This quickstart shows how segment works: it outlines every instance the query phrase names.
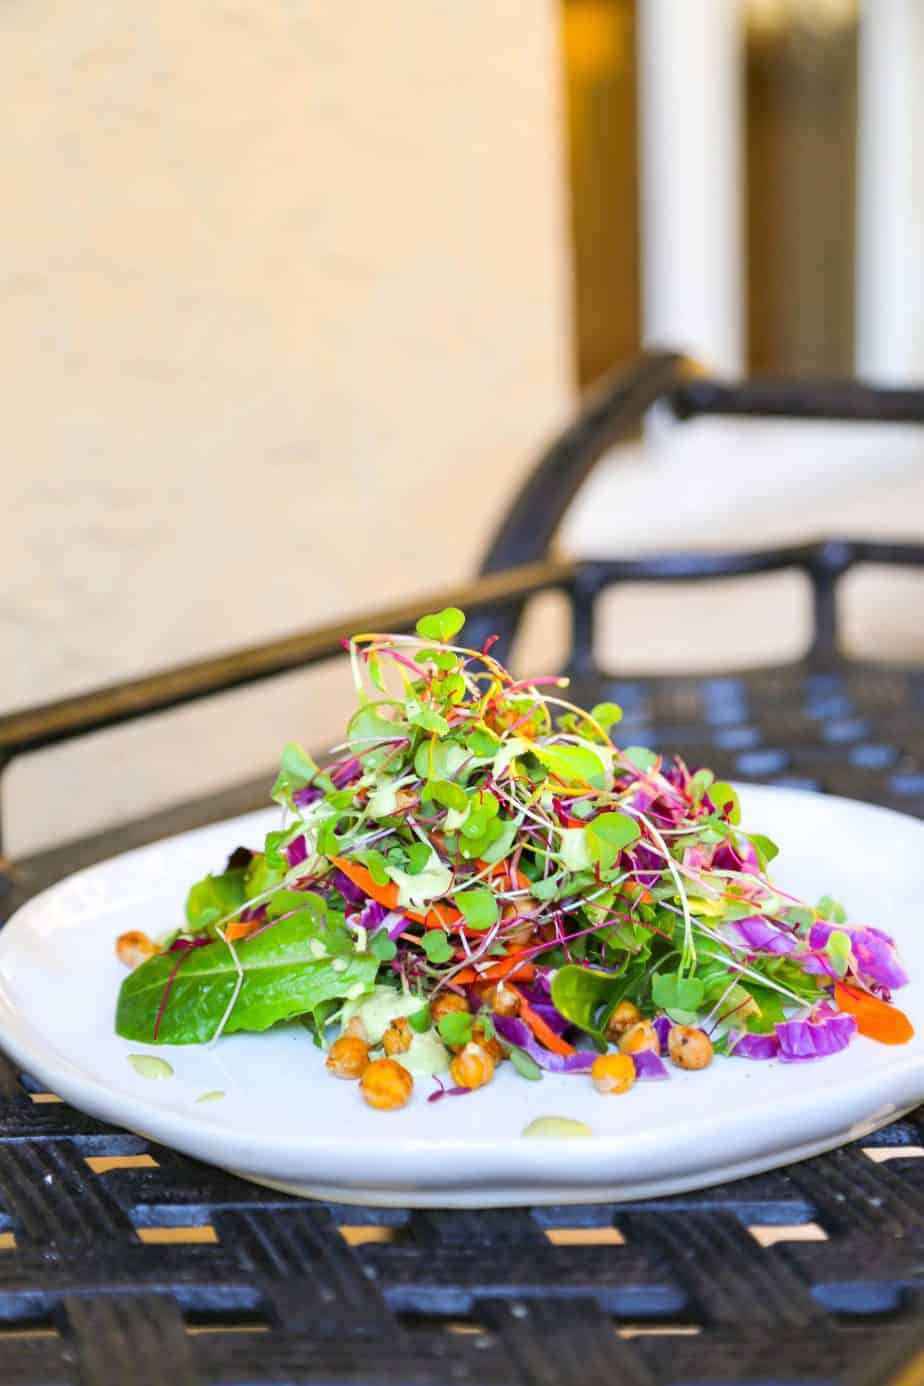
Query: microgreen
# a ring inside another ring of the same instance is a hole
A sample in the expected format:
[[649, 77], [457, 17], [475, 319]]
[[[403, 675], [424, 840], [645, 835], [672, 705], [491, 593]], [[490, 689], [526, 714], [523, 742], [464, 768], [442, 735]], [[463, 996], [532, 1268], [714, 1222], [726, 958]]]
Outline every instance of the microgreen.
[[490, 889], [483, 887], [475, 887], [464, 890], [455, 897], [455, 904], [462, 914], [468, 928], [480, 931], [486, 930], [497, 922], [499, 915], [498, 904], [495, 896]]
[[452, 956], [453, 950], [445, 933], [439, 930], [433, 930], [424, 934], [421, 941], [421, 946], [429, 961], [434, 964], [441, 964], [449, 961]]
[[[610, 739], [623, 714], [616, 703], [600, 702], [588, 712], [549, 691], [567, 683], [555, 677], [516, 681], [489, 652], [455, 644], [465, 623], [462, 611], [449, 607], [420, 619], [416, 635], [359, 634], [346, 644], [357, 697], [338, 758], [320, 765], [296, 742], [285, 746], [272, 794], [283, 815], [257, 852], [237, 851], [225, 870], [197, 881], [188, 892], [184, 930], [128, 977], [119, 1000], [119, 1031], [131, 1039], [183, 1043], [299, 1018], [324, 1045], [344, 1006], [377, 990], [415, 1006], [407, 1020], [416, 1035], [430, 1030], [433, 993], [507, 979], [523, 986], [520, 1024], [567, 1065], [576, 1030], [605, 1051], [609, 1019], [621, 1001], [709, 1030], [718, 1053], [737, 1046], [734, 1035], [773, 1037], [783, 1021], [819, 1024], [838, 1007], [840, 978], [877, 1004], [902, 978], [890, 939], [874, 929], [847, 931], [845, 907], [827, 895], [814, 908], [773, 887], [765, 874], [780, 850], [769, 837], [742, 826], [738, 793], [707, 768], [692, 769], [642, 746], [617, 747]], [[495, 1033], [489, 1008], [448, 1012], [435, 1028], [452, 1048]], [[506, 1040], [501, 1017], [495, 1021], [516, 1073], [535, 1081], [543, 1073], [530, 1052]], [[564, 1022], [572, 1029], [563, 1045], [557, 1038]]]
[[465, 620], [464, 613], [457, 607], [447, 607], [438, 613], [425, 616], [419, 619], [416, 627], [418, 635], [427, 640], [445, 643], [451, 640], [463, 627]]
[[473, 1019], [471, 1013], [454, 1011], [441, 1016], [437, 1024], [437, 1029], [442, 1040], [451, 1047], [463, 1046], [471, 1040], [473, 1028]]

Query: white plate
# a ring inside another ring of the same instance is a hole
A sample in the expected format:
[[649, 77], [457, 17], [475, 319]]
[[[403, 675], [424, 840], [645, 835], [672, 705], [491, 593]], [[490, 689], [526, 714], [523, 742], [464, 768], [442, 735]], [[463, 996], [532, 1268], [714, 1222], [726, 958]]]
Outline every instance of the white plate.
[[[601, 1098], [583, 1076], [547, 1076], [540, 1084], [523, 1081], [505, 1064], [488, 1090], [428, 1104], [432, 1081], [418, 1078], [411, 1104], [396, 1114], [366, 1108], [355, 1085], [331, 1079], [307, 1033], [299, 1025], [258, 1036], [228, 1036], [215, 1047], [144, 1047], [116, 1038], [111, 1023], [123, 970], [113, 956], [114, 937], [131, 927], [157, 934], [179, 922], [187, 887], [241, 844], [257, 845], [278, 819], [274, 812], [248, 815], [134, 851], [87, 869], [30, 901], [0, 934], [0, 1043], [15, 1060], [51, 1090], [96, 1116], [263, 1183], [337, 1201], [385, 1205], [470, 1207], [541, 1202], [579, 1202], [666, 1194], [738, 1177], [808, 1156], [871, 1132], [924, 1099], [924, 933], [918, 920], [924, 898], [924, 823], [863, 804], [778, 789], [744, 788], [744, 821], [783, 845], [775, 875], [780, 886], [811, 900], [829, 892], [846, 903], [852, 917], [894, 932], [913, 981], [899, 996], [919, 1032], [910, 1044], [895, 1049], [857, 1038], [847, 1051], [819, 1062], [797, 1065], [718, 1058], [704, 1073], [672, 1072], [671, 1081], [640, 1084], [624, 1097]], [[524, 1140], [522, 1128], [539, 1114], [577, 1117], [593, 1127], [593, 1140]], [[175, 1076], [156, 1082], [137, 1075], [127, 1057], [138, 1052], [158, 1053], [174, 1066]], [[221, 1100], [196, 1106], [196, 1097], [218, 1089], [228, 1094]]]

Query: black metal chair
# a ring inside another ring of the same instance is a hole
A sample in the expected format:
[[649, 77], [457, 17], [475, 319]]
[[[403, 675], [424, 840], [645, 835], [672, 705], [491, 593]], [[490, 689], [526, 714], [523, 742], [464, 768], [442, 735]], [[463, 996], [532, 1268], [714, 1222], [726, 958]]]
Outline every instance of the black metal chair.
[[[631, 1386], [697, 1382], [913, 1383], [920, 1380], [924, 1335], [915, 1295], [924, 1282], [924, 1160], [901, 1157], [924, 1151], [921, 1114], [894, 1124], [859, 1145], [780, 1171], [697, 1193], [635, 1204], [470, 1213], [388, 1211], [293, 1203], [53, 1104], [33, 1103], [34, 1084], [0, 1060], [0, 1381], [13, 1386], [244, 1383], [478, 1383], [482, 1386], [610, 1386], [615, 1376]], [[567, 595], [571, 624], [569, 666], [578, 700], [615, 696], [626, 708], [625, 734], [743, 779], [793, 783], [892, 804], [924, 816], [924, 669], [847, 659], [838, 647], [837, 583], [857, 563], [924, 566], [924, 545], [838, 540], [760, 552], [568, 561], [551, 556], [553, 536], [568, 504], [598, 458], [659, 402], [681, 421], [706, 414], [924, 422], [924, 390], [877, 390], [854, 383], [716, 382], [679, 355], [656, 352], [604, 384], [536, 466], [494, 535], [477, 580], [399, 606], [0, 718], [0, 772], [16, 756], [341, 655], [341, 640], [358, 628], [409, 630], [421, 611], [452, 602], [467, 610], [475, 637], [498, 631], [509, 646], [529, 597], [552, 589]], [[594, 653], [595, 610], [607, 586], [632, 582], [692, 582], [791, 568], [807, 574], [814, 592], [815, 634], [804, 659], [742, 673], [628, 678], [600, 668]], [[36, 854], [0, 872], [1, 912], [82, 864], [172, 832], [264, 804], [270, 775], [108, 833]], [[217, 1241], [204, 1245], [139, 1245], [138, 1228], [191, 1223], [213, 1226]], [[155, 1156], [156, 1166], [117, 1168], [141, 1154]], [[87, 1156], [102, 1157], [105, 1173], [87, 1172]]]

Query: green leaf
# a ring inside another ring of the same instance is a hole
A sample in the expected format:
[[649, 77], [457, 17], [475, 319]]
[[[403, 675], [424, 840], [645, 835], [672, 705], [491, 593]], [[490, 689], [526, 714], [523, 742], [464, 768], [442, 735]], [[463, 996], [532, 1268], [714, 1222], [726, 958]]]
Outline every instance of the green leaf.
[[297, 911], [303, 911], [318, 927], [322, 926], [326, 918], [327, 908], [325, 901], [312, 892], [283, 889], [275, 891], [267, 904], [267, 916], [273, 920]]
[[500, 830], [494, 841], [485, 847], [479, 854], [480, 859], [489, 864], [493, 865], [503, 860], [509, 853], [516, 839], [521, 823], [521, 818], [506, 820], [495, 820], [500, 826]]
[[501, 741], [495, 734], [484, 728], [476, 726], [466, 734], [466, 740], [472, 753], [479, 758], [493, 758], [497, 751]]
[[779, 847], [767, 836], [757, 833], [752, 833], [747, 835], [757, 853], [760, 866], [762, 871], [766, 871], [768, 866], [779, 854]]
[[284, 747], [280, 760], [280, 773], [284, 775], [289, 786], [293, 789], [300, 789], [311, 783], [319, 773], [319, 767], [307, 751], [300, 744], [292, 742]]
[[637, 746], [631, 746], [622, 749], [621, 756], [642, 773], [646, 774], [655, 769], [659, 761], [659, 756], [648, 748]]
[[540, 1081], [543, 1077], [543, 1070], [528, 1053], [520, 1048], [514, 1046], [509, 1049], [509, 1057], [513, 1068], [520, 1076], [530, 1081]]
[[450, 1047], [462, 1046], [468, 1043], [472, 1038], [473, 1020], [472, 1015], [468, 1012], [449, 1012], [440, 1018], [437, 1024], [437, 1029], [442, 1040]]
[[492, 891], [485, 887], [475, 887], [461, 892], [453, 898], [455, 904], [461, 912], [469, 928], [481, 931], [488, 929], [497, 922], [499, 915], [497, 900]]
[[391, 705], [386, 703], [364, 703], [353, 715], [348, 724], [348, 740], [353, 753], [362, 753], [364, 768], [369, 769], [375, 768], [394, 748], [390, 745], [375, 746], [376, 741], [393, 740], [407, 731], [400, 723], [390, 720], [383, 715], [379, 708]]
[[759, 1009], [757, 1014], [744, 1015], [740, 1024], [736, 1025], [740, 1012], [729, 1018], [728, 1023], [735, 1028], [744, 1028], [753, 1033], [768, 1034], [772, 1032], [776, 1024], [785, 1020], [783, 999], [779, 993], [769, 988], [755, 985], [748, 981], [747, 990]]
[[446, 741], [424, 742], [418, 747], [414, 759], [414, 767], [417, 774], [424, 779], [453, 779], [458, 775], [466, 761], [471, 759], [471, 752], [457, 741], [451, 739]]
[[432, 850], [428, 843], [417, 841], [410, 845], [407, 851], [407, 870], [409, 875], [420, 875], [428, 866], [431, 860]]
[[434, 964], [439, 964], [449, 961], [452, 957], [453, 951], [446, 935], [441, 929], [434, 929], [426, 932], [421, 939], [423, 949], [429, 961]]
[[709, 769], [704, 768], [699, 770], [691, 777], [689, 790], [692, 801], [698, 807], [715, 779], [714, 773]]
[[827, 921], [839, 924], [847, 922], [847, 911], [841, 903], [826, 894], [817, 903], [816, 909], [819, 916]]
[[600, 756], [588, 747], [571, 745], [557, 745], [543, 746], [533, 745], [529, 748], [545, 768], [564, 783], [592, 784], [596, 787], [601, 787], [605, 781], [606, 768]]
[[576, 872], [589, 868], [593, 863], [586, 827], [561, 829], [559, 835], [559, 854], [560, 860], [565, 869], [571, 872]]
[[530, 888], [530, 893], [538, 900], [545, 902], [558, 897], [561, 880], [560, 876], [554, 875], [533, 882]]
[[381, 962], [391, 961], [396, 956], [397, 947], [394, 941], [390, 939], [385, 929], [381, 929], [369, 939], [368, 949], [371, 954]]
[[705, 991], [704, 983], [696, 977], [682, 977], [679, 973], [661, 974], [655, 973], [652, 978], [652, 998], [656, 1007], [667, 1011], [673, 1016], [681, 1014], [685, 1016], [694, 1015], [703, 1002]]
[[459, 662], [458, 656], [449, 651], [434, 649], [424, 649], [417, 652], [414, 657], [415, 662], [422, 664], [430, 662], [442, 671], [449, 671], [455, 669]]
[[598, 863], [605, 868], [611, 867], [624, 849], [637, 841], [640, 836], [640, 829], [637, 821], [626, 813], [611, 811], [599, 815], [588, 822], [584, 830], [586, 834], [588, 850], [592, 861]]
[[381, 852], [373, 849], [365, 849], [351, 852], [351, 857], [366, 867], [369, 871], [374, 883], [383, 887], [389, 883], [388, 864], [387, 860]]
[[581, 1029], [595, 1036], [602, 1037], [602, 1022], [608, 1011], [612, 1009], [621, 997], [625, 984], [621, 978], [573, 964], [567, 964], [558, 969], [552, 978], [551, 995], [553, 1003], [563, 1016]]
[[465, 614], [457, 607], [448, 607], [437, 613], [420, 618], [416, 625], [417, 633], [424, 639], [444, 643], [451, 641], [461, 630], [465, 622]]
[[425, 1004], [420, 1010], [407, 1016], [408, 1023], [411, 1029], [416, 1033], [425, 1033], [431, 1026], [432, 1021], [429, 1004]]
[[432, 732], [439, 736], [445, 735], [449, 730], [449, 723], [439, 712], [430, 706], [421, 702], [415, 695], [408, 694], [405, 700], [405, 713], [407, 721], [412, 725], [417, 726], [426, 731]]
[[[346, 959], [317, 956], [318, 944], [324, 945], [327, 930], [301, 914], [234, 945], [243, 973], [243, 983], [224, 1032], [259, 1031], [316, 1010], [325, 1001], [372, 990], [379, 962], [367, 953]], [[187, 952], [177, 968], [177, 954], [159, 954], [132, 972], [122, 984], [117, 1005], [116, 1030], [121, 1037], [135, 1042], [153, 1043], [154, 1025], [171, 973], [176, 969], [163, 1011], [157, 1042], [168, 1044], [204, 1043], [212, 1038], [234, 993], [238, 975], [230, 948], [221, 941]]]
[[428, 781], [424, 788], [422, 798], [434, 800], [445, 807], [459, 811], [466, 809], [468, 805], [468, 801], [464, 789], [458, 784], [451, 781], [437, 778]]
[[455, 705], [463, 701], [467, 690], [465, 682], [461, 675], [456, 672], [450, 672], [432, 681], [430, 689], [431, 696], [441, 702]]
[[222, 919], [233, 916], [243, 907], [248, 897], [246, 886], [247, 868], [235, 868], [216, 876], [208, 875], [190, 889], [186, 902], [186, 919], [193, 930], [200, 931]]
[[780, 917], [783, 922], [789, 924], [802, 932], [809, 930], [816, 920], [816, 912], [807, 906], [790, 906], [782, 912]]
[[607, 732], [622, 719], [623, 712], [620, 706], [612, 702], [602, 702], [592, 706], [591, 715]]
[[826, 954], [838, 976], [844, 977], [852, 960], [852, 948], [850, 936], [845, 932], [838, 930], [833, 930], [828, 938], [825, 947]]
[[369, 655], [367, 662], [371, 682], [381, 692], [386, 692], [386, 688], [383, 680], [381, 669], [381, 662], [377, 653], [373, 650]]
[[740, 821], [740, 805], [737, 793], [732, 786], [724, 782], [715, 781], [709, 791], [709, 797], [720, 813], [729, 806], [728, 821], [736, 826]]
[[281, 881], [288, 872], [287, 865], [283, 867], [274, 867], [269, 864], [264, 853], [256, 853], [245, 871], [245, 899], [250, 899], [271, 889]]

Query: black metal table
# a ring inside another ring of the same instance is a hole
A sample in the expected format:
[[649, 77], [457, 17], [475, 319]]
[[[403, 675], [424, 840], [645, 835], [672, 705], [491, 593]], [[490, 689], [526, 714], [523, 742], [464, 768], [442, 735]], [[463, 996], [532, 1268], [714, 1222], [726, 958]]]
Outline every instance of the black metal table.
[[[611, 1386], [617, 1383], [917, 1383], [924, 1379], [924, 1335], [918, 1293], [924, 1281], [924, 1110], [848, 1148], [771, 1173], [689, 1195], [623, 1204], [481, 1212], [378, 1210], [303, 1203], [268, 1192], [72, 1111], [0, 1059], [0, 1382], [5, 1386], [308, 1386], [444, 1386], [451, 1381], [493, 1386]], [[721, 385], [699, 379], [682, 359], [661, 354], [608, 385], [542, 461], [492, 546], [479, 582], [357, 621], [363, 628], [406, 629], [421, 610], [450, 597], [472, 613], [474, 627], [510, 636], [525, 597], [546, 587], [565, 591], [573, 608], [572, 672], [576, 699], [614, 697], [626, 707], [625, 736], [716, 766], [725, 775], [851, 795], [924, 815], [924, 670], [846, 661], [837, 651], [836, 583], [855, 562], [923, 563], [924, 546], [829, 542], [765, 554], [567, 563], [547, 556], [556, 521], [594, 458], [661, 396], [682, 417], [709, 411], [924, 420], [924, 395], [855, 386]], [[594, 599], [611, 582], [688, 580], [791, 566], [808, 572], [817, 598], [814, 647], [797, 664], [711, 677], [628, 679], [596, 669], [592, 641]], [[26, 751], [337, 654], [352, 621], [0, 720], [0, 765]], [[21, 862], [1, 875], [5, 911], [47, 883], [104, 854], [264, 803], [268, 778]]]

